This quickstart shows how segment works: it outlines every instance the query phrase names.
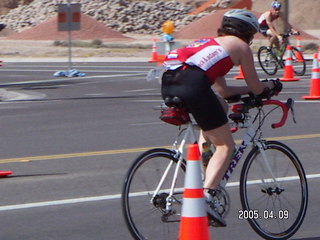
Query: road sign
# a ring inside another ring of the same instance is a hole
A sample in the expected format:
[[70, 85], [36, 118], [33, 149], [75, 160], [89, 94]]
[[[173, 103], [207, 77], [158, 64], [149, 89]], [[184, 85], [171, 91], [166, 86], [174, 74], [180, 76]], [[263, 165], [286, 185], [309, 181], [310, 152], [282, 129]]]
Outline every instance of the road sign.
[[64, 72], [60, 71], [55, 73], [54, 76], [66, 76], [70, 77], [79, 76], [85, 76], [77, 70], [72, 68], [72, 36], [71, 31], [81, 30], [80, 29], [81, 11], [80, 13], [81, 4], [70, 4], [71, 0], [68, 0], [68, 4], [58, 4], [58, 31], [67, 31], [68, 33], [69, 64], [69, 68], [68, 70]]
[[80, 26], [81, 14], [80, 10], [81, 8], [81, 4], [58, 4], [58, 31], [71, 31], [80, 30]]

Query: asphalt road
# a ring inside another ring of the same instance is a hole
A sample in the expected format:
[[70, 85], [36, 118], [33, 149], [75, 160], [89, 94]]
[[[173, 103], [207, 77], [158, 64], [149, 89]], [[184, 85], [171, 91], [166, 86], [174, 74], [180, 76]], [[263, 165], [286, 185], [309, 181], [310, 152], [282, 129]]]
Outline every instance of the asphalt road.
[[[171, 145], [178, 131], [176, 127], [163, 124], [158, 118], [159, 112], [153, 108], [160, 105], [160, 84], [156, 81], [146, 82], [146, 74], [154, 65], [146, 63], [75, 63], [74, 67], [81, 72], [86, 73], [86, 77], [66, 78], [53, 77], [54, 72], [68, 69], [67, 63], [6, 63], [0, 69], [0, 95], [4, 99], [0, 104], [1, 147], [0, 170], [14, 171], [12, 176], [0, 179], [0, 214], [1, 224], [0, 239], [19, 240], [82, 240], [131, 239], [123, 220], [121, 212], [120, 199], [121, 186], [126, 172], [133, 160], [142, 152], [149, 148]], [[302, 101], [301, 96], [309, 94], [311, 74], [311, 63], [309, 62], [307, 74], [297, 82], [284, 82], [284, 90], [277, 98], [283, 100], [291, 97], [297, 101], [295, 105], [297, 124], [289, 117], [287, 125], [279, 129], [265, 131], [266, 137], [273, 137], [282, 141], [291, 147], [300, 158], [308, 176], [309, 190], [309, 203], [308, 210], [304, 223], [292, 239], [314, 240], [320, 238], [319, 219], [319, 198], [320, 192], [319, 181], [319, 141], [320, 137], [319, 110], [320, 101]], [[238, 188], [227, 189], [232, 200], [230, 212], [226, 219], [228, 224], [227, 228], [211, 229], [211, 234], [217, 239], [252, 240], [260, 239], [254, 232], [246, 221], [238, 219], [238, 211], [241, 209]], [[234, 80], [233, 77], [239, 73], [236, 67], [229, 76], [228, 83], [243, 84], [243, 80]], [[238, 167], [232, 181], [237, 181], [240, 170]], [[262, 79], [268, 77], [258, 69]], [[284, 72], [280, 71], [277, 76], [281, 77]]]

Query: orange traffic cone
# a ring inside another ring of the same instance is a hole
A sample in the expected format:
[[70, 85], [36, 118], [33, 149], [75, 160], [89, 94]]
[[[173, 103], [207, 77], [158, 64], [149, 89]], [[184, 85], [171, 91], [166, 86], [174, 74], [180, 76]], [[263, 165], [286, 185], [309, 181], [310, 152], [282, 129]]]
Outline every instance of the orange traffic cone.
[[157, 43], [158, 39], [154, 38], [153, 41], [152, 51], [151, 56], [151, 60], [150, 58], [149, 62], [157, 62], [158, 60], [157, 47]]
[[207, 215], [205, 199], [203, 190], [203, 186], [201, 173], [201, 169], [200, 152], [197, 144], [192, 144], [188, 146], [187, 163], [185, 177], [185, 184], [184, 189], [182, 210], [181, 217], [179, 233], [178, 240], [209, 240], [208, 220]]
[[315, 53], [314, 56], [313, 61], [312, 74], [310, 90], [310, 95], [308, 96], [303, 96], [302, 98], [306, 100], [315, 100], [320, 99], [320, 77], [319, 64], [318, 60], [319, 61], [318, 57], [319, 57], [317, 53]]
[[302, 38], [301, 37], [297, 37], [297, 43], [296, 47], [300, 52], [302, 49], [301, 40]]
[[291, 45], [288, 45], [286, 51], [286, 59], [285, 63], [284, 74], [283, 78], [280, 78], [280, 81], [296, 81], [300, 80], [299, 78], [295, 78], [294, 75], [294, 70], [292, 64], [292, 49]]
[[7, 177], [7, 176], [12, 174], [14, 172], [10, 171], [0, 171], [0, 177]]
[[[318, 52], [318, 71], [320, 75], [320, 47], [319, 45]], [[319, 77], [320, 77], [320, 76], [319, 75]]]
[[239, 66], [239, 71], [238, 75], [233, 78], [238, 79], [244, 79], [243, 70], [242, 72], [242, 68], [243, 67]]
[[295, 56], [297, 60], [301, 62], [304, 61], [303, 55], [301, 54], [303, 54], [302, 49], [301, 41], [301, 37], [297, 37], [297, 43], [296, 48], [301, 52], [295, 52]]
[[157, 55], [157, 65], [159, 65], [159, 66], [163, 64], [166, 57], [166, 55], [158, 54]]

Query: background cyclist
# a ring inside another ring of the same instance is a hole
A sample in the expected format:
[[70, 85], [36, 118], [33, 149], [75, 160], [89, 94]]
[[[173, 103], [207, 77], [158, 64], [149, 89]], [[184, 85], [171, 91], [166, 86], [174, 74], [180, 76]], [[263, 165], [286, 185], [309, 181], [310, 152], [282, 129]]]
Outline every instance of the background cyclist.
[[[251, 92], [257, 95], [267, 96], [273, 92], [280, 92], [282, 88], [282, 84], [278, 81], [274, 81], [260, 82], [255, 69], [252, 52], [249, 46], [255, 34], [259, 29], [259, 24], [254, 14], [245, 10], [238, 9], [234, 9], [225, 13], [222, 22], [221, 26], [218, 30], [218, 38], [206, 38], [197, 40], [185, 47], [170, 52], [167, 56], [164, 63], [167, 69], [162, 78], [162, 96], [165, 101], [171, 98], [178, 97], [182, 100], [184, 107], [191, 113], [201, 129], [201, 137], [199, 141], [199, 146], [204, 140], [214, 145], [215, 151], [209, 162], [206, 172], [206, 177], [204, 185], [209, 218], [214, 220], [219, 226], [226, 226], [225, 220], [216, 212], [210, 208], [209, 204], [215, 189], [224, 175], [228, 167], [235, 148], [235, 144], [229, 127], [226, 113], [228, 106], [222, 98], [238, 94], [245, 94]], [[234, 65], [241, 65], [247, 86], [228, 86], [226, 81], [225, 76]]]
[[280, 12], [281, 8], [281, 3], [277, 1], [273, 1], [271, 4], [271, 9], [263, 13], [258, 20], [260, 27], [260, 32], [265, 36], [269, 38], [270, 45], [269, 46], [271, 49], [274, 44], [279, 51], [280, 49], [280, 42], [282, 41], [282, 37], [279, 32], [276, 28], [274, 24], [277, 19], [281, 19], [286, 26], [293, 32], [297, 32], [297, 31], [293, 29], [291, 25], [287, 22]]

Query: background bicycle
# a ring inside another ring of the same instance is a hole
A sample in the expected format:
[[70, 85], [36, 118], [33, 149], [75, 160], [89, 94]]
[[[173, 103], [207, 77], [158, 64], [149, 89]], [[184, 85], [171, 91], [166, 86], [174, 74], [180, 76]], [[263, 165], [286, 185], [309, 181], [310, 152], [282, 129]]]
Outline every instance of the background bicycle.
[[[274, 45], [272, 48], [265, 46], [261, 46], [259, 49], [257, 54], [259, 63], [264, 72], [269, 75], [275, 75], [279, 68], [284, 68], [285, 64], [285, 59], [286, 55], [285, 55], [287, 47], [290, 43], [289, 39], [291, 35], [299, 35], [299, 33], [295, 34], [290, 31], [281, 35], [283, 39], [280, 48], [279, 52]], [[300, 50], [293, 46], [291, 46], [291, 50], [292, 64], [295, 74], [299, 76], [304, 76], [306, 69], [306, 63], [302, 53]]]
[[[231, 164], [214, 198], [213, 206], [223, 217], [228, 213], [230, 205], [230, 199], [224, 187], [241, 157], [248, 143], [253, 143], [253, 147], [245, 159], [240, 178], [240, 197], [243, 209], [239, 213], [239, 218], [248, 220], [251, 226], [258, 234], [266, 239], [287, 239], [297, 231], [302, 223], [306, 212], [308, 198], [307, 183], [303, 168], [298, 158], [292, 150], [282, 143], [275, 141], [265, 141], [262, 137], [262, 127], [268, 115], [279, 107], [283, 110], [283, 115], [280, 122], [271, 126], [279, 127], [285, 123], [288, 114], [288, 110], [292, 104], [291, 100], [286, 104], [274, 100], [264, 101], [259, 107], [253, 98], [242, 98], [243, 104], [233, 105], [233, 113], [230, 117], [238, 128], [248, 128]], [[171, 115], [174, 123], [178, 125], [187, 122], [187, 127], [182, 129], [178, 137], [183, 138], [173, 144], [173, 150], [165, 149], [152, 149], [140, 155], [133, 163], [126, 176], [122, 193], [122, 208], [126, 222], [132, 236], [136, 239], [175, 239], [178, 235], [179, 220], [181, 211], [185, 164], [183, 157], [184, 145], [188, 142], [196, 141], [193, 124], [189, 121], [184, 112], [182, 115], [174, 111]], [[250, 109], [258, 110], [251, 119], [249, 113]], [[252, 125], [253, 121], [256, 127], [254, 131]], [[267, 105], [273, 105], [268, 111]]]

